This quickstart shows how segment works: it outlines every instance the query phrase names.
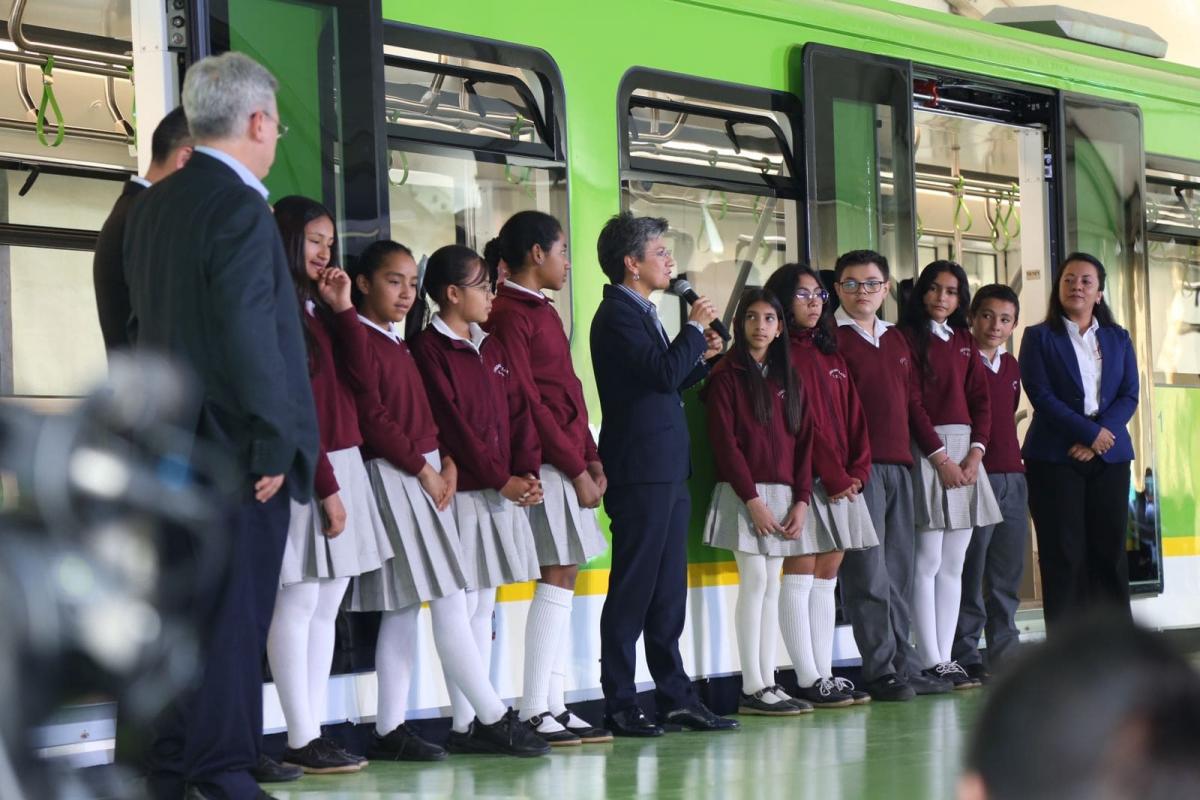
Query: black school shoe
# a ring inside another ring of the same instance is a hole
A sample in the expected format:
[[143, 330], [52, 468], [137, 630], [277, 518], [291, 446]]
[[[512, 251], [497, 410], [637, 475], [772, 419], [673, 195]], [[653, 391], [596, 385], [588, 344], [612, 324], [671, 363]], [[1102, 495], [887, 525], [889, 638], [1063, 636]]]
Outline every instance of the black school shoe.
[[938, 674], [935, 668], [929, 668], [913, 675], [908, 676], [907, 680], [917, 694], [922, 696], [951, 693], [955, 686], [948, 680]]
[[716, 731], [735, 730], [741, 727], [739, 722], [718, 716], [697, 700], [692, 705], [658, 713], [658, 719], [659, 723], [665, 731], [680, 731], [686, 728], [695, 731]]
[[800, 711], [801, 715], [814, 712], [814, 707], [809, 703], [804, 700], [790, 696], [779, 684], [766, 689], [779, 697]]
[[355, 760], [360, 766], [364, 768], [368, 766], [369, 762], [368, 758], [352, 753], [344, 748], [334, 740], [328, 737], [320, 737], [323, 742], [329, 747], [350, 759]]
[[616, 736], [641, 738], [662, 736], [665, 730], [659, 725], [651, 722], [638, 705], [633, 707], [608, 713], [604, 717], [604, 725]]
[[800, 687], [796, 696], [817, 708], [841, 708], [850, 706], [854, 704], [854, 700], [852, 696], [839, 690], [835, 682], [828, 678], [820, 678], [811, 687]]
[[363, 767], [358, 758], [350, 755], [323, 738], [316, 738], [303, 747], [298, 749], [288, 748], [284, 751], [283, 764], [298, 767], [306, 774], [339, 774], [359, 772]]
[[983, 683], [971, 677], [963, 667], [956, 661], [947, 661], [922, 672], [928, 673], [931, 671], [940, 678], [950, 683], [953, 690], [963, 690], [979, 688]]
[[274, 760], [265, 754], [261, 754], [255, 767], [249, 771], [256, 783], [277, 783], [294, 781], [302, 777], [304, 773], [301, 768], [282, 764]]
[[749, 695], [740, 692], [739, 697], [738, 713], [746, 715], [771, 716], [796, 716], [803, 713], [789, 701], [779, 700], [772, 702], [765, 699], [764, 694], [769, 690], [762, 690]]
[[573, 715], [569, 710], [555, 717], [557, 722], [580, 739], [581, 743], [588, 744], [612, 742], [614, 738], [613, 733], [607, 729], [590, 725], [580, 718], [574, 716], [574, 720], [583, 724], [572, 726]]
[[962, 668], [964, 668], [969, 676], [973, 679], [980, 682], [981, 685], [987, 685], [992, 680], [992, 675], [982, 663], [966, 665]]
[[368, 751], [369, 758], [386, 761], [402, 761], [427, 762], [444, 760], [448, 755], [445, 748], [427, 741], [418, 736], [407, 724], [403, 723], [383, 737], [374, 732]]
[[518, 757], [534, 757], [549, 754], [552, 747], [526, 724], [520, 721], [517, 712], [510, 708], [498, 721], [489, 725], [475, 719], [466, 735], [471, 741], [472, 752], [506, 755]]
[[858, 689], [852, 681], [843, 677], [834, 677], [832, 680], [839, 691], [851, 696], [855, 705], [867, 704], [871, 702], [872, 698], [869, 692]]
[[523, 722], [531, 731], [535, 735], [543, 740], [552, 747], [577, 746], [582, 744], [582, 739], [563, 725], [558, 731], [543, 731], [539, 730], [544, 720], [549, 719], [556, 721], [548, 712], [534, 716]]
[[865, 689], [870, 695], [872, 699], [885, 702], [900, 702], [912, 700], [916, 695], [915, 689], [895, 674], [886, 674], [866, 684]]

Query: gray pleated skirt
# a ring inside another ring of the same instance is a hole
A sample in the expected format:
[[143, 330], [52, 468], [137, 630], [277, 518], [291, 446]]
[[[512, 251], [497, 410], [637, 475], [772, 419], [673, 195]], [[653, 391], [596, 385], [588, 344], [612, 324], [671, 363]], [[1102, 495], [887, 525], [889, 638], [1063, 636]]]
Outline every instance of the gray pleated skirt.
[[[945, 490], [935, 468], [925, 456], [914, 446], [914, 465], [912, 469], [914, 498], [914, 515], [917, 530], [955, 530], [995, 524], [1003, 519], [984, 468], [980, 465], [975, 485]], [[966, 456], [970, 448], [970, 427], [966, 425], [940, 425], [935, 427], [945, 446], [947, 455], [959, 464]]]
[[319, 504], [316, 498], [305, 505], [291, 501], [291, 515], [279, 582], [284, 586], [309, 579], [351, 577], [379, 569], [383, 562], [393, 556], [393, 551], [371, 489], [370, 482], [358, 447], [326, 453], [339, 486], [339, 496], [346, 510], [346, 527], [336, 538], [329, 538], [324, 534]]
[[865, 549], [879, 545], [879, 540], [865, 499], [861, 494], [852, 502], [845, 498], [832, 503], [821, 481], [817, 479], [814, 483], [808, 517], [821, 532], [821, 540], [827, 537], [835, 542], [837, 550], [854, 550]]
[[599, 527], [595, 509], [581, 508], [571, 480], [557, 468], [548, 464], [542, 464], [540, 474], [544, 495], [543, 503], [527, 509], [539, 561], [542, 566], [581, 565], [605, 551], [608, 545]]
[[513, 583], [539, 579], [541, 574], [533, 533], [526, 510], [507, 500], [498, 491], [487, 489], [456, 493], [453, 502], [454, 515], [460, 539], [464, 573], [470, 589], [485, 589]]
[[[812, 513], [807, 514], [801, 536], [796, 539], [788, 539], [779, 534], [757, 535], [746, 505], [738, 496], [730, 484], [724, 482], [716, 484], [705, 523], [703, 542], [710, 546], [739, 552], [776, 557], [795, 556], [826, 552], [836, 549], [836, 544], [826, 529], [814, 523]], [[756, 484], [758, 495], [781, 523], [793, 504], [792, 487], [780, 484]]]
[[[382, 520], [395, 555], [376, 570], [353, 578], [346, 606], [351, 611], [393, 611], [433, 599], [444, 597], [467, 586], [459, 539], [451, 508], [439, 512], [432, 498], [424, 491], [417, 477], [396, 468], [384, 459], [372, 459], [366, 466]], [[440, 455], [435, 451], [425, 455], [427, 462], [436, 469], [441, 469]]]

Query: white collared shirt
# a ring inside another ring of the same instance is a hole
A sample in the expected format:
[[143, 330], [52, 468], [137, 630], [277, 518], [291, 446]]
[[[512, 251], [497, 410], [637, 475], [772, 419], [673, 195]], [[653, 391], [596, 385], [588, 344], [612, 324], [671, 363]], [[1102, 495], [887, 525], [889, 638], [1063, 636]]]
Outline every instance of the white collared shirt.
[[220, 161], [232, 169], [244, 183], [257, 191], [266, 200], [269, 194], [268, 190], [258, 177], [253, 174], [243, 163], [233, 156], [218, 149], [203, 145], [194, 147], [194, 152], [202, 153]]
[[511, 280], [506, 280], [503, 285], [510, 288], [520, 291], [540, 299], [546, 299], [544, 294], [541, 292], [533, 290]]
[[387, 328], [382, 327], [359, 313], [358, 318], [363, 324], [376, 330], [382, 333], [394, 342], [399, 343], [403, 342], [402, 329], [394, 322], [389, 323]]
[[839, 327], [848, 326], [853, 326], [854, 330], [867, 341], [877, 348], [880, 347], [880, 340], [888, 328], [894, 324], [883, 320], [876, 316], [874, 320], [874, 327], [873, 334], [867, 331], [845, 312], [844, 308], [839, 306], [834, 315], [835, 322]]
[[488, 335], [477, 323], [469, 323], [470, 339], [463, 338], [448, 326], [439, 314], [433, 317], [432, 324], [435, 329], [452, 340], [461, 341], [471, 346], [477, 353], [481, 353], [481, 345]]
[[130, 181], [140, 185], [145, 188], [148, 188], [153, 184], [142, 176], [134, 175], [129, 178]]
[[1064, 317], [1063, 321], [1076, 355], [1083, 391], [1083, 414], [1090, 417], [1099, 412], [1099, 397], [1102, 374], [1102, 356], [1097, 336], [1099, 325], [1094, 317], [1088, 330], [1081, 331], [1076, 323]]
[[929, 321], [931, 332], [943, 341], [947, 342], [954, 336], [954, 329], [945, 321], [939, 322], [931, 318]]
[[1006, 346], [1002, 343], [997, 349], [993, 359], [989, 360], [986, 355], [981, 352], [981, 357], [987, 368], [995, 374], [999, 374], [1002, 363], [1002, 359], [1006, 352]]

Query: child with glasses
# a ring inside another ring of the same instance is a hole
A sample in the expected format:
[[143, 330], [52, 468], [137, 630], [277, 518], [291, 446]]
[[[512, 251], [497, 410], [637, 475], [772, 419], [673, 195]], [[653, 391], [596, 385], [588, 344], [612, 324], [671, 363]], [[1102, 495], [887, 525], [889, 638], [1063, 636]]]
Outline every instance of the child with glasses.
[[911, 468], [914, 459], [909, 440], [914, 438], [926, 458], [944, 447], [925, 412], [913, 366], [913, 355], [903, 335], [876, 315], [889, 289], [888, 259], [872, 250], [859, 250], [842, 254], [835, 267], [835, 285], [841, 305], [834, 315], [838, 350], [845, 360], [865, 413], [872, 463], [862, 493], [881, 547], [846, 552], [840, 573], [846, 607], [861, 656], [865, 687], [874, 699], [892, 701], [911, 700], [916, 693], [929, 694], [951, 691], [950, 682], [923, 676], [909, 639], [909, 609], [915, 552]]
[[876, 547], [879, 543], [862, 491], [870, 478], [871, 454], [866, 418], [846, 363], [838, 351], [829, 296], [816, 272], [805, 264], [786, 264], [768, 279], [766, 289], [779, 297], [792, 299], [785, 307], [792, 363], [800, 380], [806, 408], [814, 424], [813, 469], [814, 479], [809, 520], [823, 538], [834, 546], [820, 553], [785, 558], [779, 608], [780, 625], [800, 687], [799, 697], [819, 708], [836, 708], [870, 701], [870, 694], [857, 689], [851, 681], [832, 676], [832, 652], [835, 623], [835, 597], [837, 578], [844, 551]]
[[[541, 571], [526, 509], [542, 501], [542, 487], [537, 475], [541, 462], [541, 448], [525, 396], [511, 369], [503, 342], [485, 333], [480, 326], [489, 316], [495, 289], [495, 275], [475, 251], [460, 245], [448, 245], [434, 252], [427, 262], [422, 288], [422, 306], [432, 299], [439, 309], [414, 343], [414, 356], [423, 377], [439, 433], [440, 450], [450, 455], [458, 467], [458, 486], [452, 503], [462, 551], [472, 628], [482, 664], [491, 665], [492, 617], [497, 586], [540, 578]], [[453, 721], [447, 748], [452, 752], [496, 752], [496, 731], [481, 731], [480, 727], [504, 726], [505, 731], [530, 738], [529, 754], [548, 752], [550, 747], [517, 721], [515, 710], [491, 726], [472, 720], [476, 713], [463, 693], [453, 688], [451, 695]], [[422, 314], [410, 315], [410, 325], [417, 325]]]

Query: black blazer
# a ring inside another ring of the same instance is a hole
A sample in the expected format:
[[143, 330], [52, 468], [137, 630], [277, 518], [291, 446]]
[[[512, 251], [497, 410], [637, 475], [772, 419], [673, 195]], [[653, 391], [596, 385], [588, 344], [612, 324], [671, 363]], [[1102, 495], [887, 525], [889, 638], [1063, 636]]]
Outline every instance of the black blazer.
[[130, 314], [129, 293], [124, 274], [123, 241], [127, 215], [133, 202], [147, 187], [130, 179], [124, 185], [122, 191], [99, 232], [93, 259], [93, 280], [99, 320], [106, 350], [110, 352], [116, 349], [130, 347], [127, 325]]
[[203, 392], [181, 422], [231, 453], [247, 476], [286, 474], [290, 495], [301, 503], [311, 497], [318, 444], [317, 426], [297, 299], [276, 223], [267, 202], [223, 162], [202, 153], [195, 153], [183, 168], [145, 191], [129, 212], [124, 241], [125, 274], [131, 299], [130, 337], [136, 348], [165, 352], [192, 371]]
[[709, 366], [701, 361], [706, 345], [705, 336], [688, 323], [667, 347], [653, 318], [618, 286], [606, 285], [590, 331], [590, 348], [603, 415], [598, 450], [610, 485], [685, 481], [690, 475], [690, 441], [680, 392], [704, 378]]

